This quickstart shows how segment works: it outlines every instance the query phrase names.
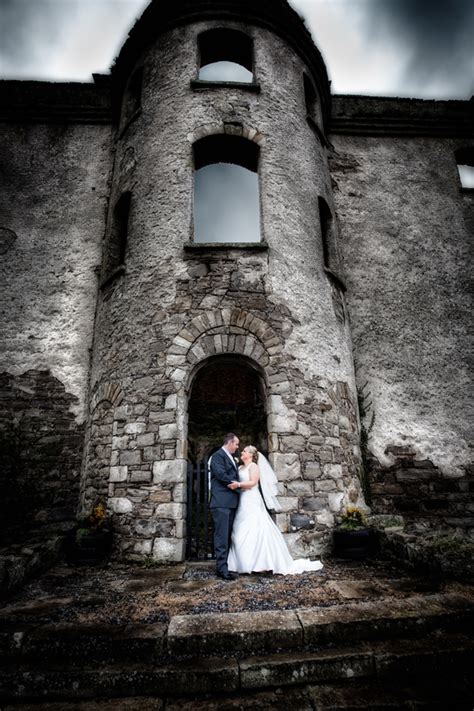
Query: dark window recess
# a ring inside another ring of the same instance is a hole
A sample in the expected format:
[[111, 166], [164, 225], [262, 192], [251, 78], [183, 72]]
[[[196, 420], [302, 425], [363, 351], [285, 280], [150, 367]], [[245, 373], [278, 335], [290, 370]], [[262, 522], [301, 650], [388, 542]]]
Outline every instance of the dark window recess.
[[253, 40], [246, 34], [237, 30], [225, 28], [219, 28], [206, 31], [198, 36], [199, 60], [199, 80], [224, 82], [228, 81], [241, 82], [253, 82]]
[[128, 83], [124, 96], [122, 116], [122, 125], [124, 125], [134, 116], [141, 106], [143, 79], [143, 67], [139, 67], [132, 75]]
[[316, 122], [318, 118], [318, 99], [316, 90], [313, 83], [307, 74], [303, 74], [304, 93], [305, 99], [306, 111], [307, 115]]
[[333, 218], [329, 207], [324, 198], [318, 196], [318, 199], [321, 231], [324, 264], [325, 268], [330, 269], [334, 260], [334, 255], [330, 253], [334, 251], [333, 245], [334, 237]]
[[474, 147], [464, 147], [457, 150], [455, 153], [461, 185], [462, 189], [470, 190], [474, 190]]
[[107, 246], [103, 285], [109, 282], [110, 280], [125, 263], [127, 247], [128, 225], [131, 202], [131, 192], [125, 192], [119, 199], [114, 208]]
[[219, 134], [203, 138], [194, 145], [194, 242], [203, 243], [255, 243], [261, 241], [260, 224], [260, 210], [258, 172], [259, 149], [256, 143], [241, 137]]

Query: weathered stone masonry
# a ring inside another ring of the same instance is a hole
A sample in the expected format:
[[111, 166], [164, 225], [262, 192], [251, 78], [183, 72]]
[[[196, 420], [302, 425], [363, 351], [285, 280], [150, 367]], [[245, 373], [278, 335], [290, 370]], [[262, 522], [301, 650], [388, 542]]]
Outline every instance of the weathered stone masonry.
[[[179, 561], [185, 555], [186, 477], [189, 403], [196, 376], [221, 358], [253, 371], [260, 380], [270, 457], [278, 474], [283, 511], [276, 518], [294, 554], [311, 555], [325, 550], [338, 515], [350, 503], [364, 507], [358, 475], [361, 461], [356, 383], [369, 391], [375, 418], [369, 441], [374, 504], [381, 511], [397, 510], [467, 530], [472, 526], [468, 451], [466, 351], [469, 296], [463, 266], [472, 225], [472, 195], [459, 190], [455, 152], [474, 150], [471, 103], [344, 97], [331, 98], [325, 66], [302, 22], [284, 0], [220, 0], [216, 3], [154, 0], [130, 34], [109, 77], [95, 76], [95, 84], [57, 85], [38, 82], [2, 82], [0, 112], [4, 183], [0, 204], [3, 306], [2, 430], [21, 451], [22, 473], [10, 478], [6, 508], [18, 497], [18, 487], [30, 487], [28, 521], [70, 516], [79, 498], [81, 511], [104, 497], [114, 518], [117, 555]], [[247, 141], [258, 160], [261, 242], [208, 245], [193, 241], [193, 200], [195, 157], [208, 138]], [[199, 36], [222, 27], [244, 33], [254, 81], [245, 83], [199, 81]]]

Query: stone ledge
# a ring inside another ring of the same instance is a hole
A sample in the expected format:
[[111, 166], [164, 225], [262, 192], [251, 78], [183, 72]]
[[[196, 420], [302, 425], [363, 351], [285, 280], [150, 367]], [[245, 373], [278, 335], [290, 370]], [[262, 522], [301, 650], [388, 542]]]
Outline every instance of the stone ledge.
[[186, 251], [196, 252], [203, 251], [209, 252], [215, 250], [245, 250], [264, 251], [269, 249], [268, 243], [264, 241], [259, 242], [241, 242], [205, 243], [191, 242], [184, 244], [183, 249]]

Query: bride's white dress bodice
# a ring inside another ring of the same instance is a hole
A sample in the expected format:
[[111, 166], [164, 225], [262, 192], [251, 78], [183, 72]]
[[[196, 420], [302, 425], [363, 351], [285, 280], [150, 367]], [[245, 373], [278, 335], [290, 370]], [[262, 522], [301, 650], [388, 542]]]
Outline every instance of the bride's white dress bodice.
[[[241, 573], [272, 571], [276, 574], [294, 574], [319, 570], [324, 566], [318, 561], [313, 562], [305, 559], [293, 560], [288, 550], [282, 534], [271, 518], [266, 508], [258, 486], [249, 489], [242, 490], [232, 532], [232, 543], [229, 554], [228, 561], [229, 570]], [[250, 480], [249, 465], [239, 469], [239, 478], [242, 483]]]

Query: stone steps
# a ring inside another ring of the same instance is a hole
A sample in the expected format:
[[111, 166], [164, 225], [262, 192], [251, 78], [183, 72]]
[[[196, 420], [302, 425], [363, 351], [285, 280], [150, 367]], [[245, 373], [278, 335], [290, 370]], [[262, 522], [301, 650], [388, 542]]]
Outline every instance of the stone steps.
[[418, 683], [434, 676], [437, 684], [466, 678], [472, 668], [474, 644], [466, 635], [432, 634], [421, 640], [410, 638], [360, 644], [350, 647], [252, 657], [242, 659], [215, 657], [187, 660], [159, 666], [148, 663], [111, 665], [71, 668], [59, 664], [49, 665], [47, 671], [42, 664], [22, 665], [0, 672], [0, 700], [3, 704], [36, 700], [63, 701], [139, 696], [180, 697], [201, 697], [205, 695], [249, 693], [274, 688], [283, 688], [359, 680], [389, 684], [397, 680], [401, 683]]
[[178, 697], [204, 699], [205, 695], [227, 699], [273, 693], [278, 689], [291, 693], [317, 685], [352, 684], [356, 681], [375, 687], [403, 681], [416, 687], [433, 674], [440, 685], [457, 681], [461, 687], [472, 666], [474, 643], [466, 636], [474, 618], [474, 604], [470, 594], [444, 593], [316, 608], [272, 612], [177, 616], [171, 619], [168, 629], [165, 624], [128, 627], [106, 626], [32, 626], [11, 623], [0, 632], [0, 650], [3, 660], [0, 676], [0, 705], [38, 702], [64, 702], [64, 709], [75, 702], [99, 699], [130, 699], [149, 696], [150, 702], [167, 699], [166, 708]]

